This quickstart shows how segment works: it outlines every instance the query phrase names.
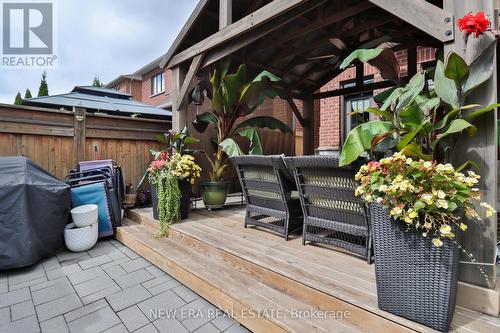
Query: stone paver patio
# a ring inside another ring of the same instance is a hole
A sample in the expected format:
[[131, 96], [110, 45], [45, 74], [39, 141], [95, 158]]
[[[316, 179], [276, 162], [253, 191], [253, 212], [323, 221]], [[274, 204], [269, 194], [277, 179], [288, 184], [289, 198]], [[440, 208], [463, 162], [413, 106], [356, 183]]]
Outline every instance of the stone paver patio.
[[30, 267], [0, 272], [0, 332], [110, 332], [170, 332], [174, 333], [193, 332], [201, 333], [218, 332], [236, 333], [248, 331], [195, 293], [122, 244], [114, 240], [99, 242], [93, 249], [81, 253], [61, 252]]

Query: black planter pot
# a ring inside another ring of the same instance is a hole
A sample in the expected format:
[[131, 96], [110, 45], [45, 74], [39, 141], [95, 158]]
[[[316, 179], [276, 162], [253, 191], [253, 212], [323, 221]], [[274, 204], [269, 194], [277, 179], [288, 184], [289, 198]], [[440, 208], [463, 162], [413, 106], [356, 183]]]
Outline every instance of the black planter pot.
[[[397, 315], [425, 325], [443, 332], [448, 332], [454, 313], [458, 278], [459, 250], [452, 241], [443, 240], [443, 246], [439, 248], [432, 245], [432, 237], [423, 237], [421, 233], [414, 230], [406, 231], [405, 223], [398, 221], [392, 221], [387, 210], [378, 205], [371, 205], [370, 214], [373, 236], [378, 302], [379, 308]], [[452, 231], [458, 236], [457, 228], [452, 227]]]
[[[190, 204], [191, 186], [187, 181], [183, 180], [179, 180], [179, 189], [181, 194], [180, 205], [180, 219], [182, 220], [188, 218]], [[153, 211], [153, 215], [154, 219], [159, 220], [158, 198], [157, 193], [156, 184], [151, 184], [151, 195]], [[163, 182], [163, 186], [165, 186], [165, 179]]]

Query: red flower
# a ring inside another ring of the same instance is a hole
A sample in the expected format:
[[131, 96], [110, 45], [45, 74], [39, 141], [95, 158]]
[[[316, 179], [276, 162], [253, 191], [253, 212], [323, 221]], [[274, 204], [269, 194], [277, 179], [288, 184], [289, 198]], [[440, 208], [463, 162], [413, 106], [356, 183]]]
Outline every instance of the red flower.
[[476, 38], [483, 33], [488, 29], [490, 25], [490, 21], [488, 17], [482, 12], [478, 12], [475, 16], [472, 12], [467, 14], [463, 18], [458, 19], [458, 26], [461, 31], [465, 31], [467, 35], [474, 33]]
[[376, 161], [371, 161], [367, 164], [369, 171], [373, 171], [379, 167], [381, 165], [380, 162]]

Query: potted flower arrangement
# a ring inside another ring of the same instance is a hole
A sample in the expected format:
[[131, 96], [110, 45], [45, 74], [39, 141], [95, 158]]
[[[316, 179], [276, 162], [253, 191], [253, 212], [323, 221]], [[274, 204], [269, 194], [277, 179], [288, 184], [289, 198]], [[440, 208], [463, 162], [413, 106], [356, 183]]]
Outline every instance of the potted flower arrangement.
[[450, 53], [445, 62], [438, 60], [434, 72], [434, 89], [426, 89], [424, 73], [418, 73], [405, 84], [399, 79], [399, 64], [390, 49], [357, 50], [343, 61], [344, 68], [357, 59], [379, 68], [382, 77], [400, 84], [376, 97], [380, 106], [367, 109], [380, 118], [360, 125], [349, 133], [340, 155], [340, 164], [345, 165], [366, 154], [373, 160], [361, 167], [356, 177], [360, 184], [356, 191], [370, 207], [370, 215], [373, 237], [379, 308], [421, 323], [441, 331], [449, 330], [455, 306], [459, 256], [462, 251], [474, 262], [474, 257], [459, 245], [460, 234], [467, 230], [467, 222], [481, 219], [480, 209], [489, 217], [495, 210], [487, 203], [481, 202], [481, 196], [477, 186], [479, 175], [466, 168], [477, 167], [476, 163], [469, 161], [458, 166], [453, 166], [455, 147], [461, 135], [474, 135], [478, 129], [473, 123], [478, 117], [497, 108], [499, 104], [484, 106], [467, 103], [469, 94], [491, 77], [494, 65], [492, 61], [497, 38], [487, 29], [489, 25], [483, 13], [468, 15], [458, 21], [460, 29], [466, 31], [467, 45], [464, 58], [455, 53]]
[[189, 201], [191, 193], [191, 187], [200, 176], [201, 172], [201, 168], [195, 163], [195, 159], [191, 154], [196, 151], [187, 148], [187, 144], [199, 142], [197, 139], [189, 135], [187, 128], [184, 128], [181, 132], [177, 133], [171, 131], [163, 135], [160, 141], [167, 144], [167, 151], [160, 151], [150, 150], [154, 158], [151, 162], [148, 171], [149, 178], [151, 185], [151, 190], [153, 206], [153, 214], [154, 218], [160, 221], [160, 235], [166, 235], [168, 231], [168, 225], [188, 217], [189, 207]]
[[278, 119], [267, 116], [250, 117], [257, 107], [263, 103], [266, 97], [273, 98], [278, 96], [281, 91], [278, 85], [279, 78], [265, 70], [255, 77], [248, 76], [245, 64], [240, 65], [235, 73], [229, 73], [230, 61], [222, 61], [213, 71], [210, 82], [212, 110], [198, 115], [193, 123], [196, 130], [203, 133], [209, 124], [213, 125], [216, 130], [216, 136], [213, 140], [216, 146], [214, 155], [211, 157], [207, 155], [211, 167], [210, 180], [202, 183], [202, 197], [205, 204], [209, 209], [224, 206], [228, 189], [228, 183], [224, 181], [224, 172], [229, 162], [228, 157], [243, 154], [241, 147], [235, 142], [236, 137], [243, 137], [251, 141], [248, 150], [248, 154], [264, 154], [257, 128], [277, 129], [284, 133], [293, 133], [289, 127]]

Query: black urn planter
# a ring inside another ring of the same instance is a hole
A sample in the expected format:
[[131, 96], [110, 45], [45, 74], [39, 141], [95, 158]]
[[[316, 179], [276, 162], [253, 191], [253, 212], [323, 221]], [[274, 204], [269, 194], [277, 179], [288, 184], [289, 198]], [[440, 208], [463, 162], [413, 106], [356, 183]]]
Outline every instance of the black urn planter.
[[[182, 220], [188, 218], [190, 204], [191, 186], [189, 182], [184, 180], [179, 180], [179, 189], [181, 194], [180, 205], [180, 219]], [[153, 215], [154, 219], [159, 220], [158, 198], [156, 184], [151, 184], [151, 194], [153, 211]], [[165, 180], [163, 180], [163, 186], [165, 186]]]
[[[383, 310], [422, 324], [443, 332], [447, 332], [453, 317], [456, 301], [458, 278], [459, 251], [456, 245], [450, 240], [443, 240], [443, 247], [437, 248], [432, 243], [432, 237], [423, 237], [421, 233], [413, 229], [406, 231], [405, 223], [392, 220], [387, 210], [379, 205], [371, 205], [370, 210], [371, 226], [372, 226], [378, 301], [379, 308]], [[452, 232], [459, 236], [456, 226], [452, 226]]]

